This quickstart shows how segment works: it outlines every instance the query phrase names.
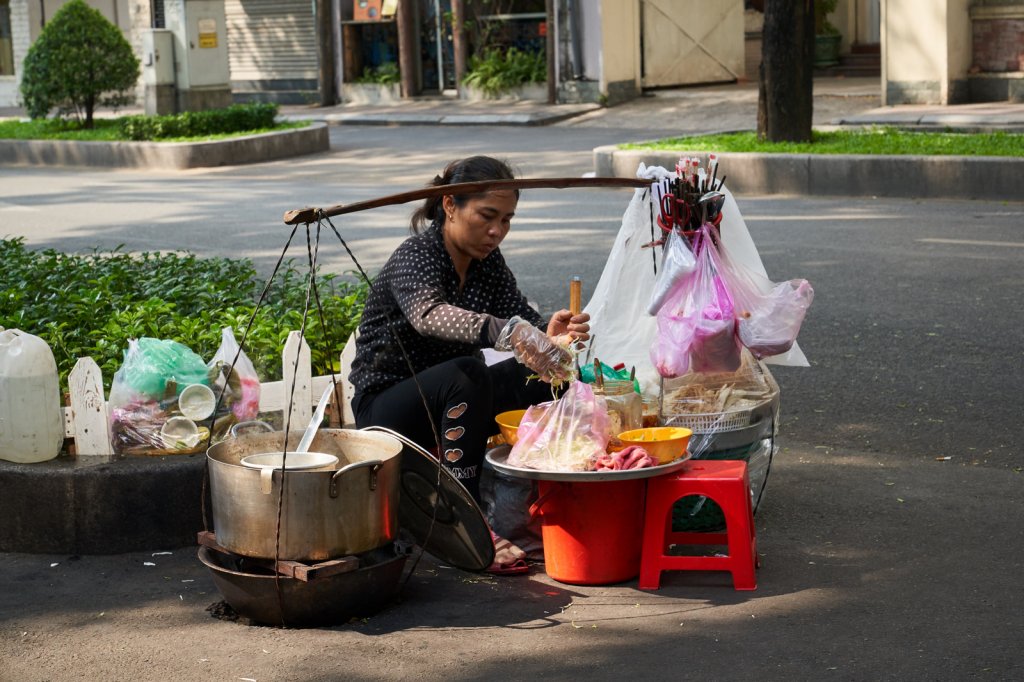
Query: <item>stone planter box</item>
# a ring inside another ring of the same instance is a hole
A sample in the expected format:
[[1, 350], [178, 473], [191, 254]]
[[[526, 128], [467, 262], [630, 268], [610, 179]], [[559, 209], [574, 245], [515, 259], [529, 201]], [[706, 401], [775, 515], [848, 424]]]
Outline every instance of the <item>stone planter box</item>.
[[[1018, 201], [1020, 196], [1019, 179], [1024, 173], [1024, 158], [1002, 157], [767, 154], [723, 152], [717, 154], [720, 163], [719, 170], [726, 172], [728, 189], [739, 194], [783, 194], [801, 196], [879, 196], [892, 197]], [[594, 163], [597, 176], [634, 177], [639, 163], [673, 168], [680, 156], [696, 156], [705, 160], [706, 152], [635, 150], [621, 150], [613, 145], [594, 149]]]
[[400, 84], [350, 83], [343, 83], [341, 93], [342, 99], [345, 103], [370, 105], [395, 103], [402, 99]]
[[546, 102], [548, 97], [547, 83], [531, 83], [519, 86], [495, 95], [490, 95], [475, 87], [463, 85], [460, 89], [460, 99], [473, 102], [484, 101], [539, 101]]
[[330, 147], [327, 124], [315, 122], [306, 127], [210, 141], [194, 142], [113, 142], [57, 140], [0, 140], [0, 164], [47, 166], [77, 166], [179, 169], [258, 163], [272, 160], [328, 151]]

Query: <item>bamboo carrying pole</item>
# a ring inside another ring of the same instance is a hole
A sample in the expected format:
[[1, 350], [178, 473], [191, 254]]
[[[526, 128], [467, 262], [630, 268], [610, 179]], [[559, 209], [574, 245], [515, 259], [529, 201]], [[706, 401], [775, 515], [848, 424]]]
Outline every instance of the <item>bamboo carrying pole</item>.
[[606, 177], [594, 177], [592, 178], [565, 178], [498, 180], [462, 183], [428, 187], [346, 205], [341, 204], [325, 208], [306, 208], [287, 211], [283, 218], [285, 224], [291, 225], [314, 222], [320, 217], [331, 217], [385, 206], [401, 204], [437, 196], [483, 193], [489, 191], [550, 188], [555, 189], [601, 187], [645, 188], [650, 186], [650, 181], [641, 179]]

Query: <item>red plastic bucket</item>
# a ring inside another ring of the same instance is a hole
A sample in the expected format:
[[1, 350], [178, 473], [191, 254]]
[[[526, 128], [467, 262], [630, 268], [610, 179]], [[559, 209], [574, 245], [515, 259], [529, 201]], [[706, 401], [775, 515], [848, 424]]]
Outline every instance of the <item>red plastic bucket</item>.
[[644, 511], [645, 479], [623, 481], [571, 482], [538, 481], [539, 498], [530, 511], [541, 516], [546, 574], [555, 580], [567, 584], [599, 585], [623, 582], [638, 577], [640, 569]]

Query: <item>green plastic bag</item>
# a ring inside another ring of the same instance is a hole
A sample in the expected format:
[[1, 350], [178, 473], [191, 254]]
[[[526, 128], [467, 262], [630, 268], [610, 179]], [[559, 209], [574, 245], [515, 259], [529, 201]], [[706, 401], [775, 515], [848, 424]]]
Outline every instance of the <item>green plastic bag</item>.
[[158, 399], [166, 397], [168, 382], [175, 382], [175, 396], [189, 384], [201, 384], [208, 385], [208, 367], [201, 357], [184, 345], [174, 341], [144, 337], [129, 343], [129, 348], [125, 351], [123, 365], [117, 374], [126, 387], [137, 394]]

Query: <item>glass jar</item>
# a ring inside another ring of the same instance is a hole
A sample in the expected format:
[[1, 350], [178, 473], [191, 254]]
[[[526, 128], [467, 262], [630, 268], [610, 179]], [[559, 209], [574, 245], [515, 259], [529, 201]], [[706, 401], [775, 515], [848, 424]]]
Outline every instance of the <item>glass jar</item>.
[[641, 395], [635, 392], [633, 382], [626, 380], [616, 380], [605, 378], [602, 386], [594, 386], [595, 394], [604, 396], [606, 402], [609, 419], [609, 436], [616, 439], [621, 432], [642, 428], [642, 400]]
[[661, 425], [660, 412], [660, 399], [656, 396], [643, 395], [642, 400], [642, 428], [656, 427]]

